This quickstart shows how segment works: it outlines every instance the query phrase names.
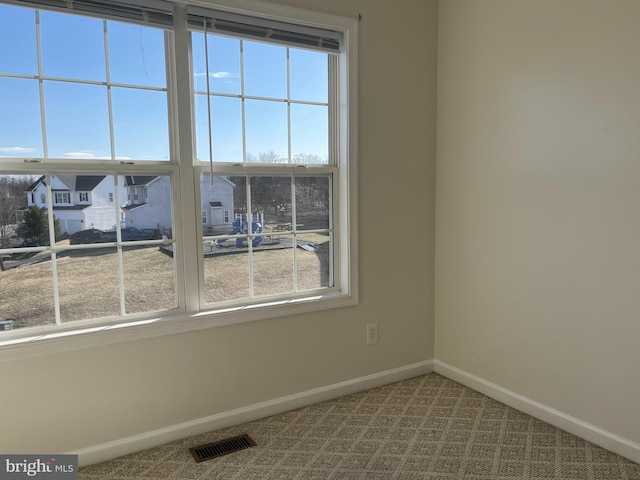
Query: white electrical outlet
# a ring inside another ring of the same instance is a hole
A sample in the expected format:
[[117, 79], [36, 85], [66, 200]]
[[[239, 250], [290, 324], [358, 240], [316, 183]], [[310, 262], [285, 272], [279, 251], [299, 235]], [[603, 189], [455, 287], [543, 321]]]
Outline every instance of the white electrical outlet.
[[378, 324], [370, 324], [368, 325], [367, 326], [367, 346], [378, 344], [379, 340], [379, 335]]

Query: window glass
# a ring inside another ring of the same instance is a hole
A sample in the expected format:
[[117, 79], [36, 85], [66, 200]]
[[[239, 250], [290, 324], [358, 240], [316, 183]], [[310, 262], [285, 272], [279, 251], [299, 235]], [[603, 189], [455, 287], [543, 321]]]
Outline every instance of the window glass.
[[153, 87], [166, 87], [166, 74], [164, 50], [164, 32], [159, 29], [117, 22], [107, 22], [108, 28], [110, 80], [115, 83], [128, 84]]
[[106, 81], [106, 73], [103, 20], [87, 17], [44, 11], [40, 11], [40, 17], [41, 45], [43, 74], [48, 77], [67, 78], [98, 81]]
[[35, 11], [6, 5], [0, 5], [0, 73], [7, 73], [36, 75], [38, 70], [37, 57]]
[[111, 152], [109, 130], [107, 92], [105, 87], [96, 85], [47, 81], [44, 85], [45, 107], [46, 111], [48, 152], [50, 158], [111, 159]]
[[[57, 255], [60, 259], [57, 263], [58, 285], [58, 293], [60, 301], [61, 322], [112, 316], [117, 316], [120, 312], [118, 264], [117, 249], [112, 247], [67, 250]], [[82, 296], [78, 296], [78, 292], [82, 292]]]
[[[200, 175], [201, 210], [207, 213], [207, 221], [203, 224], [204, 286], [206, 302], [215, 302], [249, 297], [249, 257], [247, 236], [248, 230], [246, 176], [228, 176], [215, 175], [212, 182], [209, 173]], [[235, 213], [232, 219], [224, 215], [225, 209]]]
[[300, 291], [320, 288], [324, 288], [332, 286], [330, 278], [331, 264], [331, 236], [327, 233], [315, 233], [311, 234], [297, 235], [296, 261], [297, 279], [297, 290]]
[[[243, 159], [242, 118], [242, 101], [238, 98], [221, 97], [211, 95], [211, 131], [213, 147], [213, 161], [220, 162], [241, 163]], [[201, 161], [209, 161], [208, 107], [206, 95], [197, 94], [195, 98], [195, 109], [196, 125], [197, 159]]]
[[247, 162], [254, 163], [288, 163], [287, 107], [285, 103], [259, 100], [245, 100], [245, 117]]
[[[29, 253], [20, 253], [12, 254], [10, 259], [3, 258], [7, 270], [0, 275], [0, 332], [7, 330], [50, 325], [55, 323], [55, 318], [53, 292], [53, 279], [50, 253], [41, 252], [37, 254]], [[21, 267], [26, 263], [30, 263], [28, 268]]]
[[[128, 175], [118, 177], [119, 200], [121, 205], [121, 224], [123, 241], [134, 241], [160, 239], [173, 239], [173, 197], [171, 185], [171, 178], [167, 175]], [[170, 250], [165, 252], [171, 254]]]
[[301, 104], [291, 104], [291, 138], [292, 160], [297, 163], [328, 164], [328, 148], [329, 144], [328, 135], [328, 107], [324, 106]]
[[[207, 38], [209, 55], [209, 88], [211, 93], [218, 93], [241, 94], [240, 59], [240, 40], [221, 36], [208, 34]], [[193, 33], [192, 38], [192, 48], [194, 88], [197, 92], [207, 92], [204, 35], [200, 33]]]
[[279, 239], [279, 245], [281, 247], [263, 251], [259, 250], [253, 254], [253, 290], [255, 296], [260, 296], [271, 295], [294, 292], [294, 272], [293, 268], [294, 250], [289, 237]]
[[121, 88], [113, 87], [112, 92], [112, 100], [114, 131], [115, 153], [116, 158], [122, 160], [169, 160], [168, 116], [167, 105], [167, 96], [165, 92], [128, 88]]
[[37, 80], [10, 78], [0, 78], [0, 105], [2, 105], [2, 114], [0, 114], [0, 157], [43, 157], [41, 126], [40, 101], [39, 89]]
[[247, 41], [243, 41], [243, 48], [244, 70], [244, 91], [246, 95], [253, 96], [275, 98], [287, 98], [287, 47]]
[[176, 309], [177, 304], [175, 278], [175, 267], [173, 258], [168, 252], [157, 246], [128, 246], [123, 248], [123, 260], [126, 314]]
[[328, 56], [322, 53], [291, 48], [290, 53], [290, 95], [292, 100], [327, 103], [328, 101]]
[[330, 193], [331, 191], [330, 178], [323, 176], [317, 176], [313, 177], [295, 177], [296, 218], [298, 225], [298, 230], [316, 230], [323, 229], [328, 230], [330, 226]]

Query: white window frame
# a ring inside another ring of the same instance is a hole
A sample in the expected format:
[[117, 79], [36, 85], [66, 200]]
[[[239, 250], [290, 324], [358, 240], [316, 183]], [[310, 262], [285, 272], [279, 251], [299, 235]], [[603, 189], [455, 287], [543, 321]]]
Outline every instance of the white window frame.
[[[329, 102], [336, 106], [329, 124], [337, 140], [334, 145], [336, 179], [333, 190], [334, 218], [334, 266], [335, 288], [309, 294], [262, 300], [220, 308], [201, 309], [198, 276], [185, 274], [198, 270], [203, 248], [198, 188], [198, 170], [191, 161], [172, 162], [119, 162], [114, 159], [81, 164], [83, 171], [110, 172], [123, 174], [153, 171], [156, 175], [170, 175], [173, 189], [174, 226], [177, 233], [175, 244], [177, 288], [182, 307], [176, 314], [143, 314], [124, 319], [99, 319], [7, 332], [0, 338], [0, 361], [74, 350], [257, 320], [354, 305], [358, 303], [357, 210], [356, 168], [357, 148], [357, 19], [264, 3], [256, 0], [245, 0], [239, 8], [237, 0], [216, 0], [205, 7], [291, 23], [335, 30], [343, 33], [342, 53], [337, 58], [337, 88]], [[171, 130], [172, 158], [195, 159], [195, 149], [192, 122], [194, 109], [190, 83], [184, 81], [184, 75], [191, 75], [190, 55], [178, 55], [174, 53], [190, 51], [190, 38], [186, 23], [186, 5], [175, 3], [174, 11], [175, 26], [171, 43], [166, 50], [168, 65], [172, 66], [168, 89], [169, 114], [175, 128]], [[0, 173], [46, 173], [54, 171], [74, 171], [74, 164], [57, 159], [47, 162], [26, 162], [22, 159], [0, 160]], [[193, 244], [198, 245], [197, 256], [193, 254]]]

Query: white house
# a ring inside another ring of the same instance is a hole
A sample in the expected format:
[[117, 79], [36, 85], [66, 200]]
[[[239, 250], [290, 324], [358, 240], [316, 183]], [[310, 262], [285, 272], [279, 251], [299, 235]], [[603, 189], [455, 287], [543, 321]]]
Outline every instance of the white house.
[[[123, 209], [125, 217], [125, 223], [127, 227], [148, 228], [166, 230], [171, 228], [172, 223], [171, 190], [168, 176], [125, 176], [124, 180], [127, 191], [127, 202]], [[212, 185], [208, 173], [201, 177], [200, 187], [201, 197], [203, 230], [207, 233], [222, 231], [226, 231], [232, 227], [234, 209], [233, 194], [234, 184], [225, 177], [215, 176]]]
[[[105, 229], [112, 229], [116, 221], [118, 210], [115, 205], [115, 201], [113, 177], [102, 175], [51, 175], [51, 184], [54, 216], [59, 219], [62, 233], [71, 234], [78, 231], [90, 228]], [[48, 209], [46, 177], [42, 176], [26, 189], [28, 207], [35, 206]]]

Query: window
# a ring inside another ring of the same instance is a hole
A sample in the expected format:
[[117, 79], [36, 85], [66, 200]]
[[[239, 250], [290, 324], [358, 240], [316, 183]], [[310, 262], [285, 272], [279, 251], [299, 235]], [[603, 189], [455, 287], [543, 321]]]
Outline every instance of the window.
[[[189, 324], [188, 317], [206, 315], [209, 322], [245, 320], [352, 304], [357, 299], [355, 240], [355, 142], [348, 134], [355, 131], [354, 20], [315, 13], [292, 19], [288, 8], [256, 4], [245, 12], [150, 1], [125, 5], [99, 1], [83, 4], [58, 0], [0, 3], [0, 42], [17, 46], [0, 59], [0, 99], [7, 114], [0, 117], [0, 179], [19, 183], [23, 194], [14, 206], [23, 219], [19, 227], [28, 246], [4, 249], [0, 253], [43, 256], [46, 260], [38, 264], [37, 285], [29, 266], [0, 273], [0, 319], [12, 318], [14, 330], [24, 331], [55, 323], [63, 331], [90, 325], [164, 317]], [[12, 298], [39, 298], [28, 310]], [[40, 193], [42, 207], [34, 207], [35, 192]], [[253, 306], [238, 317], [237, 308]], [[78, 294], [93, 301], [79, 303]]]
[[70, 193], [68, 192], [55, 192], [55, 199], [54, 203], [59, 205], [62, 204], [70, 204], [71, 202]]

